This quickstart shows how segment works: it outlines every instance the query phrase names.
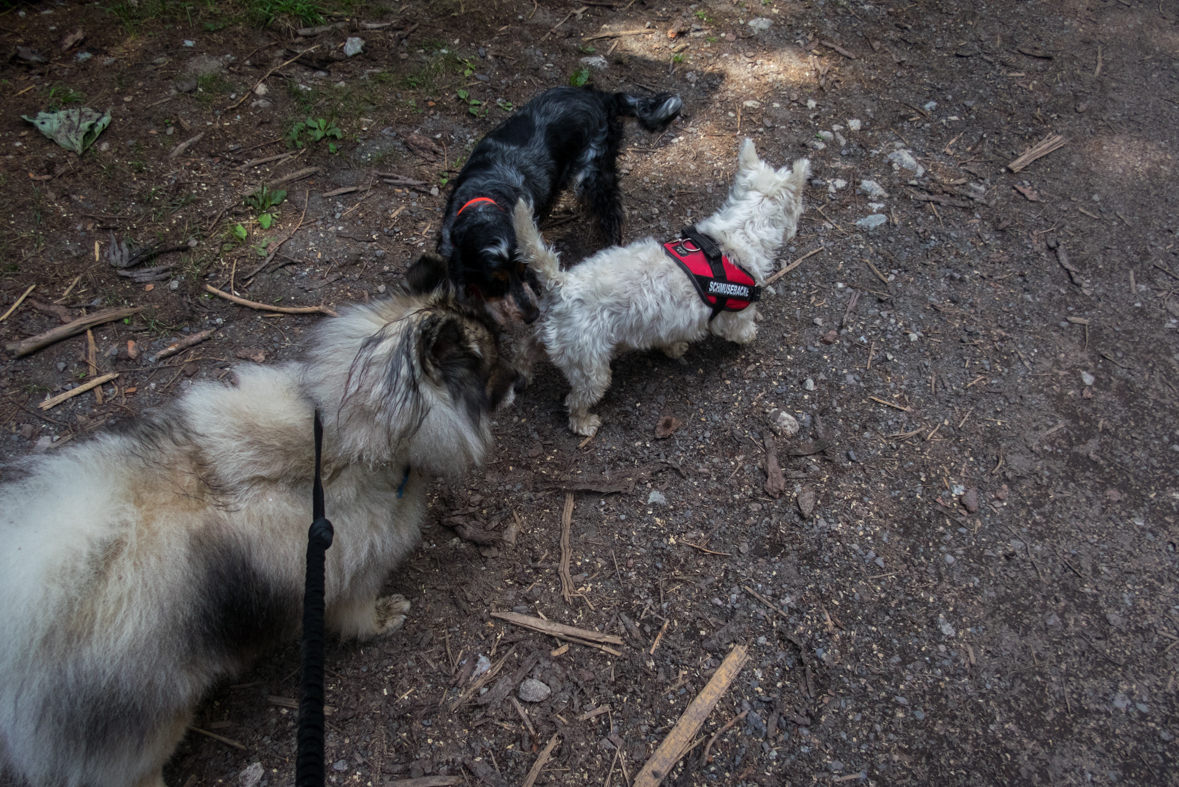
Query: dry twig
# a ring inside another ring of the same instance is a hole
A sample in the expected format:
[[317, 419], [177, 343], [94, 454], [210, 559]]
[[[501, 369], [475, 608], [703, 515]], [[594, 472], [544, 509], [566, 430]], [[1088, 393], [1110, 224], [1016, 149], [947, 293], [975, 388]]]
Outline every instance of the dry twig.
[[48, 410], [74, 397], [82, 394], [88, 391], [114, 379], [119, 376], [117, 372], [112, 372], [100, 377], [94, 378], [82, 385], [69, 391], [63, 393], [41, 402], [39, 406], [42, 410]]
[[206, 284], [205, 290], [237, 304], [260, 310], [286, 314], [312, 314], [319, 313], [334, 317], [339, 315], [327, 306], [289, 307], [280, 307], [251, 301], [230, 294]]
[[636, 776], [632, 787], [656, 787], [691, 747], [691, 743], [713, 709], [748, 660], [748, 648], [742, 644], [732, 649], [704, 688], [696, 697], [655, 752]]
[[1065, 145], [1067, 141], [1063, 136], [1056, 134], [1051, 134], [1027, 150], [1006, 166], [1012, 173], [1017, 173], [1032, 163]]
[[572, 514], [574, 503], [574, 497], [572, 493], [567, 491], [561, 523], [561, 535], [560, 539], [561, 555], [559, 566], [559, 574], [562, 587], [562, 594], [566, 603], [571, 603], [573, 594], [573, 584], [570, 574], [571, 548], [570, 543]]
[[491, 617], [500, 619], [513, 624], [562, 639], [620, 646], [624, 644], [623, 640], [615, 635], [602, 634], [595, 631], [570, 626], [552, 621], [511, 612], [491, 612]]
[[29, 286], [26, 290], [0, 318], [0, 322], [6, 320], [21, 304], [37, 285], [35, 284]]
[[29, 354], [59, 341], [84, 332], [90, 328], [127, 317], [142, 311], [142, 307], [133, 307], [105, 310], [86, 316], [24, 340], [8, 344], [5, 348], [19, 357]]

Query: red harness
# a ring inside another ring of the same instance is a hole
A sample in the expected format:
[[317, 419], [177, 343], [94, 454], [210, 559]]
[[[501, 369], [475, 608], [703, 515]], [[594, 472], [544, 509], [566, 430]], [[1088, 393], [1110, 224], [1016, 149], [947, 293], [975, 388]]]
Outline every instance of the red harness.
[[689, 276], [706, 305], [712, 309], [711, 321], [722, 311], [741, 311], [760, 299], [761, 289], [751, 274], [728, 258], [712, 238], [697, 231], [693, 225], [682, 229], [682, 237], [663, 244], [665, 251]]

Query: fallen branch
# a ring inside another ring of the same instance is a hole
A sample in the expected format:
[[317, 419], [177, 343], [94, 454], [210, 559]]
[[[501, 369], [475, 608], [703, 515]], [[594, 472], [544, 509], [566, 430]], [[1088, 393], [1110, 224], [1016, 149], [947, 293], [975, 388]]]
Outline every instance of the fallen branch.
[[333, 317], [339, 316], [336, 312], [325, 306], [291, 307], [282, 307], [250, 301], [230, 294], [206, 284], [205, 289], [209, 292], [237, 304], [260, 310], [286, 314], [310, 314], [321, 313]]
[[174, 343], [165, 348], [155, 355], [148, 358], [147, 361], [153, 363], [181, 352], [206, 340], [213, 334], [216, 329], [212, 328], [193, 334]]
[[35, 284], [29, 286], [26, 290], [0, 318], [0, 322], [5, 320], [16, 310], [32, 291], [35, 288], [36, 284]]
[[201, 132], [189, 139], [179, 144], [169, 153], [168, 158], [171, 160], [177, 158], [192, 146], [199, 141], [205, 136], [205, 132]]
[[591, 630], [574, 627], [543, 619], [512, 612], [491, 612], [491, 617], [500, 619], [513, 624], [563, 639], [572, 639], [601, 644], [607, 644], [621, 646], [625, 644], [619, 636], [603, 634]]
[[272, 181], [265, 186], [272, 190], [280, 186], [297, 181], [316, 174], [322, 171], [322, 167], [306, 167]]
[[821, 39], [817, 42], [823, 46], [830, 49], [851, 60], [857, 60], [856, 56], [847, 50], [831, 42]]
[[292, 58], [273, 68], [269, 71], [260, 79], [255, 84], [250, 90], [245, 92], [239, 100], [225, 109], [226, 112], [234, 109], [243, 103], [256, 89], [260, 85], [275, 72], [290, 64], [304, 55], [318, 48], [318, 43], [309, 48], [300, 52]]
[[73, 321], [32, 337], [6, 345], [6, 349], [17, 357], [22, 357], [50, 345], [83, 332], [92, 327], [125, 318], [142, 311], [142, 307], [103, 310]]
[[540, 754], [524, 780], [521, 787], [533, 787], [542, 770], [547, 763], [553, 750], [559, 742], [559, 736], [555, 733]]
[[764, 286], [769, 286], [799, 266], [803, 261], [816, 254], [826, 249], [821, 245], [820, 247], [804, 255], [775, 273], [765, 282]]
[[702, 764], [706, 766], [709, 761], [709, 753], [713, 744], [718, 740], [720, 736], [730, 729], [747, 715], [749, 711], [743, 711], [731, 719], [716, 732], [709, 740], [705, 746], [701, 758]]
[[738, 644], [727, 656], [704, 688], [696, 697], [655, 752], [636, 776], [631, 787], [655, 787], [661, 783], [675, 765], [691, 747], [694, 738], [714, 708], [748, 660], [748, 647]]
[[1065, 145], [1067, 141], [1063, 136], [1056, 134], [1050, 134], [1038, 143], [1030, 148], [1006, 166], [1012, 173], [1017, 173], [1032, 163]]
[[562, 589], [563, 598], [567, 604], [572, 603], [573, 583], [570, 574], [571, 548], [570, 544], [572, 515], [574, 504], [574, 496], [572, 492], [566, 492], [561, 522], [561, 535], [560, 540], [561, 554], [559, 566], [559, 573]]
[[248, 751], [247, 747], [239, 742], [224, 736], [200, 728], [192, 727], [188, 727], [192, 731], [198, 733], [242, 751]]
[[575, 15], [580, 18], [580, 15], [588, 10], [588, 6], [582, 6], [581, 8], [571, 11], [560, 21], [549, 30], [540, 40], [542, 42], [548, 38], [551, 35], [567, 21]]
[[453, 776], [445, 776], [438, 775], [386, 782], [386, 787], [452, 787], [463, 783], [462, 777]]
[[46, 411], [74, 397], [85, 393], [118, 377], [119, 375], [116, 371], [93, 379], [82, 385], [46, 400], [40, 403], [39, 408]]
[[648, 33], [654, 33], [659, 32], [652, 28], [645, 28], [626, 31], [602, 33], [583, 37], [582, 41], [590, 41], [604, 39], [625, 37], [634, 35], [638, 35]]

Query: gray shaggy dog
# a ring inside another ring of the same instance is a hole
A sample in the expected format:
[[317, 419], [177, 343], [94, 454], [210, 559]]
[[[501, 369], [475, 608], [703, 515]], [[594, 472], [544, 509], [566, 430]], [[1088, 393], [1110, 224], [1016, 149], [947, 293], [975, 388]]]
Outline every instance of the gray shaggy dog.
[[410, 606], [402, 596], [378, 597], [389, 572], [418, 542], [429, 476], [456, 476], [483, 459], [490, 446], [489, 420], [496, 408], [510, 402], [516, 375], [500, 357], [489, 318], [455, 303], [441, 258], [423, 259], [411, 271], [408, 283], [390, 299], [358, 307], [319, 324], [302, 361], [240, 369], [235, 384], [202, 382], [157, 415], [27, 464], [23, 476], [0, 489], [0, 764], [37, 787], [161, 787], [163, 766], [182, 737], [202, 696], [219, 678], [239, 672], [266, 646], [299, 630], [314, 459], [312, 413], [318, 407], [324, 422], [323, 472], [328, 514], [336, 530], [326, 567], [326, 623], [343, 637], [365, 639], [399, 629]]

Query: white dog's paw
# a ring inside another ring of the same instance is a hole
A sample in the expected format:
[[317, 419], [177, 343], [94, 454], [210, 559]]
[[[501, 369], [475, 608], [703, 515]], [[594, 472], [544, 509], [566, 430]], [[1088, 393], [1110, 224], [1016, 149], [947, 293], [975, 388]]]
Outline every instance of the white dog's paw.
[[602, 422], [601, 418], [594, 414], [585, 413], [581, 415], [571, 414], [569, 420], [569, 429], [575, 433], [585, 437], [594, 437]]
[[686, 353], [690, 346], [688, 342], [678, 342], [664, 347], [663, 350], [666, 356], [672, 359], [680, 359]]
[[374, 636], [378, 636], [394, 632], [404, 625], [407, 614], [411, 607], [410, 602], [400, 595], [394, 595], [377, 599], [375, 603], [376, 621]]
[[735, 343], [744, 344], [752, 343], [756, 339], [757, 331], [757, 327], [755, 323], [750, 323], [747, 330], [739, 331], [734, 339]]

